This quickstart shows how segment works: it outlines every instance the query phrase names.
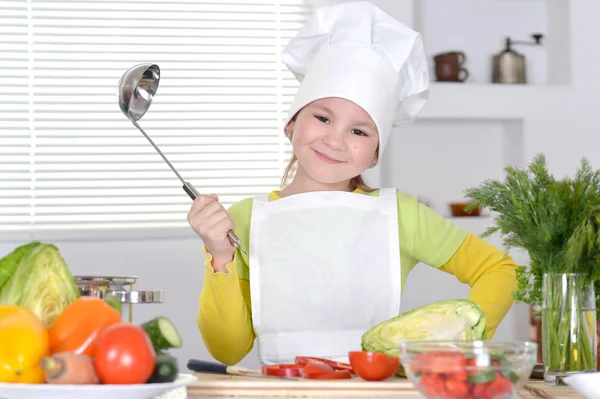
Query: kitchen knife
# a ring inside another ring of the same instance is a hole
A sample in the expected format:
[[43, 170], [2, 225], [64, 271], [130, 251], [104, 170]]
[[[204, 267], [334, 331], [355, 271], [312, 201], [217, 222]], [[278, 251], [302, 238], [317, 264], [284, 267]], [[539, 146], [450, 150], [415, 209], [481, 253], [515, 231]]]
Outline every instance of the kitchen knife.
[[247, 368], [234, 366], [229, 366], [220, 363], [201, 360], [195, 359], [190, 359], [187, 365], [188, 369], [197, 372], [205, 372], [222, 374], [239, 375], [262, 375], [261, 371], [253, 370], [248, 370]]
[[245, 367], [233, 366], [228, 366], [225, 364], [196, 359], [189, 359], [187, 365], [190, 370], [200, 373], [210, 373], [234, 375], [238, 375], [246, 377], [276, 378], [297, 379], [294, 377], [281, 377], [263, 374], [258, 370], [250, 370]]
[[196, 359], [190, 359], [187, 364], [188, 369], [195, 372], [208, 373], [213, 373], [231, 375], [266, 378], [291, 379], [299, 379], [295, 377], [285, 377], [273, 376], [262, 374], [262, 372], [258, 370], [250, 370], [244, 367], [234, 366], [229, 366], [216, 362], [207, 361]]

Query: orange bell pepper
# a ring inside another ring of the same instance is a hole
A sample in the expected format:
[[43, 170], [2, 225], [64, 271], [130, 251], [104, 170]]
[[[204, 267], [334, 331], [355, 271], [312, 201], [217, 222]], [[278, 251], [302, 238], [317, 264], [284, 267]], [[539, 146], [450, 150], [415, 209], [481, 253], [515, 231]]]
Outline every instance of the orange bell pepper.
[[50, 327], [49, 332], [50, 352], [53, 354], [59, 352], [74, 352], [78, 354], [85, 354], [94, 357], [96, 352], [96, 342], [99, 335], [107, 328], [112, 325], [122, 321], [120, 313], [103, 300], [89, 297], [80, 297], [69, 305], [56, 319]]
[[39, 384], [44, 383], [45, 378], [41, 363], [41, 359], [49, 353], [49, 340], [48, 333], [43, 324], [34, 313], [25, 308], [14, 305], [0, 305], [0, 382], [7, 383], [18, 383]]

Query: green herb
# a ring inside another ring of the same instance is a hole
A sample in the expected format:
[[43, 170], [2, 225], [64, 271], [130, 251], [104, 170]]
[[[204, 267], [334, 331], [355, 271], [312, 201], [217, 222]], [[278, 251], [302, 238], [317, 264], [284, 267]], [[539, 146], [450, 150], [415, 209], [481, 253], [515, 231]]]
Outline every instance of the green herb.
[[[569, 371], [595, 371], [596, 362], [593, 345], [596, 329], [595, 319], [590, 319], [589, 288], [593, 281], [596, 296], [591, 298], [591, 305], [600, 309], [600, 171], [593, 171], [586, 157], [581, 160], [581, 164], [573, 178], [557, 179], [549, 173], [544, 155], [538, 153], [526, 169], [505, 168], [506, 176], [504, 181], [486, 180], [478, 187], [466, 190], [466, 196], [473, 201], [465, 210], [469, 211], [478, 206], [488, 208], [497, 214], [494, 225], [484, 232], [483, 238], [499, 232], [506, 250], [521, 249], [527, 251], [530, 259], [529, 267], [520, 265], [517, 271], [518, 288], [513, 294], [516, 301], [531, 304], [541, 304], [544, 329], [544, 361], [546, 369], [551, 373], [563, 374]], [[547, 274], [546, 287], [542, 282]], [[547, 291], [542, 295], [543, 288]]]
[[504, 181], [486, 180], [480, 186], [466, 190], [466, 196], [473, 201], [467, 208], [467, 212], [478, 206], [488, 208], [497, 214], [494, 225], [484, 232], [483, 238], [499, 232], [502, 237], [506, 251], [514, 248], [527, 250], [530, 260], [529, 266], [520, 266], [517, 271], [518, 287], [514, 295], [517, 301], [532, 304], [542, 304], [542, 282], [544, 273], [582, 273], [595, 283], [596, 293], [600, 293], [600, 171], [593, 171], [587, 159], [583, 158], [574, 178], [555, 179], [548, 171], [546, 160], [543, 154], [537, 154], [527, 169], [505, 168], [506, 176]]

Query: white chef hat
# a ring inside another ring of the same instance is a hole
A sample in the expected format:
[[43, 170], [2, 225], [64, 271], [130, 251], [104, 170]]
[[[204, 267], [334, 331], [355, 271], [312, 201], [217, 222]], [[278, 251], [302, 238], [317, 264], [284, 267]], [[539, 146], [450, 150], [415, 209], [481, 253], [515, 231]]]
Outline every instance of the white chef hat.
[[297, 93], [292, 103], [285, 121], [284, 128], [302, 107], [318, 99], [329, 97], [340, 97], [351, 101], [362, 107], [371, 117], [377, 126], [379, 134], [379, 155], [383, 152], [393, 128], [411, 123], [426, 103], [429, 93], [429, 75], [426, 56], [420, 34], [399, 22], [366, 0], [318, 8], [313, 16], [284, 49], [282, 56], [283, 61], [300, 83]]

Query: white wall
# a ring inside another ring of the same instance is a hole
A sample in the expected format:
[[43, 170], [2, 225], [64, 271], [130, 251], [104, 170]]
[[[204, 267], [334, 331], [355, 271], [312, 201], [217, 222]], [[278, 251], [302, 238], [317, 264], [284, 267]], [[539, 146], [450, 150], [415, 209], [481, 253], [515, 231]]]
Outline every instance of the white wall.
[[[546, 153], [553, 171], [560, 175], [573, 172], [582, 156], [588, 156], [596, 167], [600, 166], [599, 139], [596, 131], [600, 123], [600, 113], [596, 111], [596, 93], [600, 92], [600, 52], [595, 39], [600, 36], [600, 26], [595, 19], [600, 13], [600, 3], [596, 0], [571, 1], [570, 24], [573, 28], [570, 39], [572, 55], [572, 88], [564, 98], [564, 107], [557, 110], [534, 109], [533, 116], [524, 122], [521, 136], [508, 150], [505, 144], [510, 130], [504, 121], [464, 121], [432, 119], [420, 122], [401, 139], [394, 137], [395, 152], [389, 151], [386, 155], [391, 160], [381, 172], [385, 185], [391, 184], [422, 194], [432, 200], [434, 208], [443, 213], [447, 210], [447, 201], [460, 198], [459, 187], [474, 184], [484, 177], [497, 177], [512, 152], [520, 153], [517, 158], [528, 159], [539, 150]], [[134, 311], [136, 323], [160, 314], [168, 315], [183, 333], [184, 349], [176, 351], [183, 369], [188, 358], [209, 358], [196, 326], [196, 317], [204, 270], [200, 241], [185, 229], [178, 237], [154, 239], [126, 235], [106, 241], [90, 242], [79, 240], [52, 240], [60, 249], [74, 274], [139, 275], [138, 289], [164, 288], [166, 302], [161, 305], [138, 305]], [[447, 275], [420, 264], [410, 277], [403, 298], [403, 310], [438, 299], [467, 296], [468, 288]], [[528, 339], [526, 306], [516, 305], [497, 331], [496, 339]], [[507, 3], [518, 16], [513, 32], [526, 32], [529, 17], [533, 28], [540, 22], [539, 15], [530, 14], [540, 6], [538, 0], [511, 1], [473, 0], [469, 3]], [[381, 2], [391, 14], [403, 14], [414, 4], [406, 0]], [[485, 54], [494, 50], [502, 43], [468, 42], [471, 54]], [[0, 255], [7, 253], [23, 241], [4, 240], [0, 245]], [[465, 228], [481, 233], [483, 225], [474, 220], [459, 221]], [[451, 36], [446, 28], [440, 25], [441, 33], [434, 26], [427, 29], [429, 37]], [[503, 29], [512, 34], [511, 18], [505, 18], [503, 24], [493, 24], [495, 30]], [[248, 366], [257, 366], [256, 356], [254, 351], [241, 363]], [[463, 17], [484, 20], [489, 17], [469, 13]], [[423, 296], [425, 286], [428, 296]]]

